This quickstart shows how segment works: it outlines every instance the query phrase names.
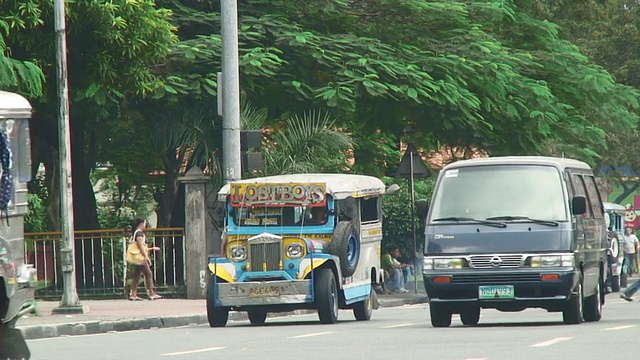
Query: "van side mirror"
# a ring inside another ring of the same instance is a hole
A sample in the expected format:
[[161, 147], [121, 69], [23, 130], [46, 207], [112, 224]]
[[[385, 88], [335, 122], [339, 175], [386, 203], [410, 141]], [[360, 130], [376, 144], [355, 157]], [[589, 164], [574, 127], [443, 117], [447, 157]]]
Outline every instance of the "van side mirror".
[[426, 218], [428, 211], [429, 207], [429, 203], [427, 200], [423, 199], [421, 200], [417, 200], [416, 203], [416, 212], [419, 217], [423, 219]]
[[583, 195], [578, 195], [573, 197], [572, 202], [572, 213], [575, 215], [581, 215], [586, 213], [587, 211], [587, 204], [586, 197]]

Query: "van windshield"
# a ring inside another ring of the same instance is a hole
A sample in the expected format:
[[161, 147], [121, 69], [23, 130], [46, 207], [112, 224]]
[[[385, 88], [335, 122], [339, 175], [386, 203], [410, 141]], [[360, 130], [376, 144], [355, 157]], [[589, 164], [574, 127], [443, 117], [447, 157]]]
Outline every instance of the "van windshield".
[[560, 174], [556, 167], [540, 165], [485, 165], [446, 170], [435, 194], [430, 219], [461, 218], [468, 218], [482, 220], [501, 217], [526, 218], [554, 221], [566, 221], [568, 217]]

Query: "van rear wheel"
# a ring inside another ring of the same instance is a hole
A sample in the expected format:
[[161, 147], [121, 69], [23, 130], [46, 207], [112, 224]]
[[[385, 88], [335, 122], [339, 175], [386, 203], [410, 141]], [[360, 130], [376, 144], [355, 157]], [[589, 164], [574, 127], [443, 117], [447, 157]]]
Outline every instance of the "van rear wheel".
[[584, 311], [584, 320], [588, 322], [592, 322], [599, 321], [602, 316], [602, 295], [603, 289], [601, 283], [603, 282], [599, 278], [595, 291], [594, 295], [585, 298]]

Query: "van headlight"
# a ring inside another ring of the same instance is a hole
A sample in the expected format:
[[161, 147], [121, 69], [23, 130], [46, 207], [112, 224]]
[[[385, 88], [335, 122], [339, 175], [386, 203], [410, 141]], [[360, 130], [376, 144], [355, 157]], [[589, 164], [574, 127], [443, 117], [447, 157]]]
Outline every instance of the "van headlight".
[[424, 261], [423, 270], [437, 270], [458, 269], [462, 269], [465, 264], [462, 258], [425, 258]]
[[233, 261], [243, 261], [247, 259], [247, 249], [245, 245], [231, 245], [229, 249], [229, 259]]
[[544, 267], [575, 267], [575, 259], [573, 255], [566, 254], [568, 255], [546, 255], [534, 256], [530, 257], [530, 266], [535, 268]]
[[304, 246], [302, 243], [298, 242], [292, 242], [287, 245], [286, 252], [286, 256], [291, 259], [297, 259], [302, 258], [305, 254]]

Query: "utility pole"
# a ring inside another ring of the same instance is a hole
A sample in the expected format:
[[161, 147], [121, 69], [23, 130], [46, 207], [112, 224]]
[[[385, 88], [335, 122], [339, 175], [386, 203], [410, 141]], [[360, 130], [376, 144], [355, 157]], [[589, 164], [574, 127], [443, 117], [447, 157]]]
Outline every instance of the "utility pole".
[[56, 47], [56, 68], [59, 104], [58, 121], [60, 175], [61, 228], [62, 232], [61, 253], [61, 258], [63, 277], [63, 293], [59, 307], [52, 310], [55, 313], [83, 313], [84, 309], [79, 300], [76, 288], [74, 257], [74, 227], [72, 181], [70, 145], [70, 131], [68, 89], [67, 62], [65, 0], [54, 0], [54, 20]]
[[222, 47], [222, 90], [219, 86], [219, 96], [222, 95], [223, 139], [222, 157], [223, 163], [223, 176], [225, 184], [241, 178], [240, 120], [239, 69], [238, 34], [237, 0], [221, 0], [221, 25]]

